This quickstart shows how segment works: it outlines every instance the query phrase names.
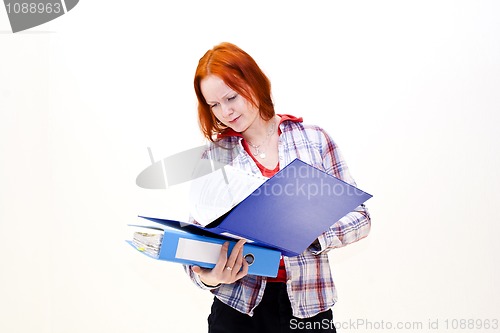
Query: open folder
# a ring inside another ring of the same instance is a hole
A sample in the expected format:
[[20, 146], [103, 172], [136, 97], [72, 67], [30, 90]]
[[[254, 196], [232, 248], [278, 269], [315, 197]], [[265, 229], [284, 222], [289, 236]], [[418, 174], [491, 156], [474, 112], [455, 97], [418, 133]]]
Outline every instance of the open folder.
[[[215, 218], [206, 225], [157, 218], [149, 216], [139, 216], [145, 219], [176, 229], [183, 230], [196, 235], [231, 237], [235, 239], [242, 238], [246, 239], [254, 245], [279, 250], [284, 256], [295, 256], [307, 249], [314, 240], [340, 219], [370, 198], [371, 195], [296, 158], [272, 177], [265, 181], [231, 209], [222, 215]], [[227, 178], [224, 173], [225, 180], [227, 184]]]

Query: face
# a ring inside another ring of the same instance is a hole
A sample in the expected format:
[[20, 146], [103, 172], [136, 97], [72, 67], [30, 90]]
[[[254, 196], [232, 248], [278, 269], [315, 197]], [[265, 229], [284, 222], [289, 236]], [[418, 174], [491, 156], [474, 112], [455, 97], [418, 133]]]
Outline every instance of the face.
[[250, 128], [255, 125], [256, 121], [259, 117], [259, 110], [255, 107], [245, 98], [225, 84], [223, 80], [214, 75], [208, 76], [200, 82], [200, 89], [206, 101], [216, 118], [226, 126], [237, 132], [243, 133]]

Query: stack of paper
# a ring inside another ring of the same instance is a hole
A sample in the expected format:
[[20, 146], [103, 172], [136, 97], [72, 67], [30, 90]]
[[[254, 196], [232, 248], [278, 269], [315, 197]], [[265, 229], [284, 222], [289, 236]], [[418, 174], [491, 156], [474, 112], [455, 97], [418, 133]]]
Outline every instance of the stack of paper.
[[156, 233], [142, 232], [136, 231], [133, 235], [132, 243], [139, 251], [144, 252], [154, 257], [159, 257], [160, 250], [163, 238], [163, 233]]

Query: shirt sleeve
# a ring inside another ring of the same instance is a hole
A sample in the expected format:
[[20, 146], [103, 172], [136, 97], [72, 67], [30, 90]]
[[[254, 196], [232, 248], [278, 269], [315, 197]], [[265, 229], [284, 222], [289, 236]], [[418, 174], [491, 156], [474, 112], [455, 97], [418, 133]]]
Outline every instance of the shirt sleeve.
[[200, 278], [199, 275], [193, 272], [192, 267], [191, 265], [183, 265], [185, 271], [193, 282], [196, 285], [200, 288], [206, 290], [212, 290], [217, 288], [221, 285], [213, 286], [209, 286], [203, 283]]
[[[369, 213], [366, 207], [362, 204], [339, 220], [334, 223], [328, 230], [318, 237], [319, 246], [308, 248], [314, 254], [324, 253], [332, 249], [342, 247], [355, 242], [366, 237], [369, 233], [371, 226], [371, 221]], [[357, 186], [350, 174], [348, 168], [338, 147], [331, 138], [325, 131], [320, 130], [321, 142], [321, 151], [323, 162], [323, 166], [326, 172], [354, 186]]]

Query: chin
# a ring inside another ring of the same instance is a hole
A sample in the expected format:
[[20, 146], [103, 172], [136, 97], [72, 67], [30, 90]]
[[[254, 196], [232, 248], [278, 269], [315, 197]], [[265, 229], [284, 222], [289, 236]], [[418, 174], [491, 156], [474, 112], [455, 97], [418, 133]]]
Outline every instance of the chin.
[[241, 124], [238, 119], [238, 121], [232, 124], [228, 124], [230, 128], [239, 133], [243, 132], [249, 127], [244, 124]]

